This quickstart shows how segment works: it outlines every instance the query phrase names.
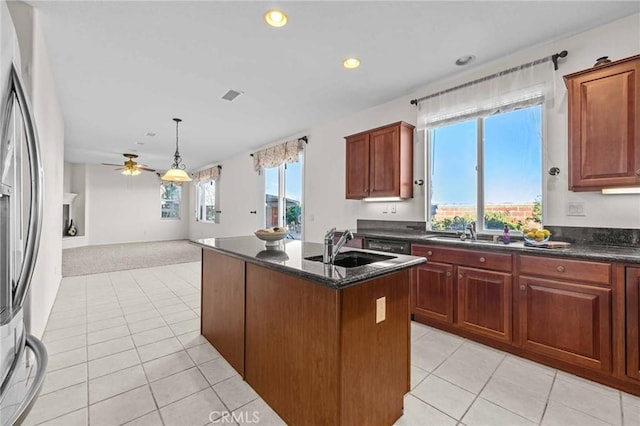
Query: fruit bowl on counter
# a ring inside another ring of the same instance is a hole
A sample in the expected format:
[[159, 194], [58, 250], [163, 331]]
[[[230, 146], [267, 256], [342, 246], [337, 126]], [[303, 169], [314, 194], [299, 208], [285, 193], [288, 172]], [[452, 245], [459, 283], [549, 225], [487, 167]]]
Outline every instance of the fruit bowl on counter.
[[525, 227], [522, 231], [525, 242], [534, 245], [540, 245], [545, 243], [550, 240], [551, 233], [547, 230], [542, 229], [533, 227], [534, 228], [529, 228]]
[[286, 229], [278, 227], [266, 229], [260, 229], [255, 232], [256, 237], [266, 242], [265, 245], [268, 246], [274, 246], [278, 245], [278, 242], [286, 237], [288, 233]]

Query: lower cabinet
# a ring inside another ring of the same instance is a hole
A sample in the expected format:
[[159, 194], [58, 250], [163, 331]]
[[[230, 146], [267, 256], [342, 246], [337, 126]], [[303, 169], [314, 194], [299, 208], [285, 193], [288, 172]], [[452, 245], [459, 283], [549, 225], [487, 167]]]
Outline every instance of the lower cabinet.
[[512, 340], [511, 323], [512, 315], [511, 311], [512, 275], [507, 273], [458, 266], [457, 270], [458, 274], [457, 279], [458, 307], [457, 324], [468, 331], [508, 342]]
[[453, 324], [454, 319], [453, 278], [453, 266], [449, 264], [438, 263], [434, 262], [429, 262], [416, 267], [413, 272], [412, 293], [412, 313], [418, 317], [424, 317], [447, 324]]
[[612, 290], [608, 288], [550, 280], [533, 277], [521, 276], [519, 282], [518, 308], [519, 312], [521, 344], [524, 349], [574, 364], [583, 367], [608, 372], [612, 370], [612, 356], [611, 323], [612, 313], [611, 302]]
[[626, 338], [627, 342], [626, 351], [626, 372], [629, 377], [636, 379], [640, 379], [640, 268], [626, 268]]

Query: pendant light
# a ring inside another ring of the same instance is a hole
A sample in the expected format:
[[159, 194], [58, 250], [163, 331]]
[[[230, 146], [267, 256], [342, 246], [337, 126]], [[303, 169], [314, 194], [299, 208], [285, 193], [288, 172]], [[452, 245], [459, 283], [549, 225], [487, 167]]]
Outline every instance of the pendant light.
[[178, 118], [173, 119], [176, 123], [176, 150], [174, 156], [174, 161], [171, 167], [161, 178], [163, 181], [178, 182], [187, 182], [192, 180], [189, 176], [185, 171], [186, 166], [183, 164], [181, 164], [182, 160], [179, 153], [178, 144], [178, 125], [182, 120]]

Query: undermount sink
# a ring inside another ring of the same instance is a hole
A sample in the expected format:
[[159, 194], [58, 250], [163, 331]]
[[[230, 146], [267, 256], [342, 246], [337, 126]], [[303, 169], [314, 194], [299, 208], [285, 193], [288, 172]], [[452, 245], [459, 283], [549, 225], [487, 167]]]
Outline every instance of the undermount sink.
[[[396, 258], [396, 256], [381, 255], [377, 254], [354, 251], [350, 251], [346, 252], [338, 253], [335, 257], [333, 264], [340, 267], [350, 268], [367, 265], [373, 263], [379, 262]], [[307, 260], [322, 262], [324, 257], [321, 255], [304, 258]]]

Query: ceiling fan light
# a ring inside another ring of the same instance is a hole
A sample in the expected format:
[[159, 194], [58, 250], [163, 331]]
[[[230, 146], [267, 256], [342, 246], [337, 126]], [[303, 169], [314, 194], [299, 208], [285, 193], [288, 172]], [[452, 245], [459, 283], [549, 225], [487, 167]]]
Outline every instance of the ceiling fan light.
[[184, 170], [175, 168], [170, 168], [160, 179], [164, 181], [175, 182], [188, 182], [192, 180], [189, 176]]
[[121, 174], [127, 176], [136, 176], [141, 174], [141, 171], [134, 167], [135, 168], [126, 168], [122, 170]]

